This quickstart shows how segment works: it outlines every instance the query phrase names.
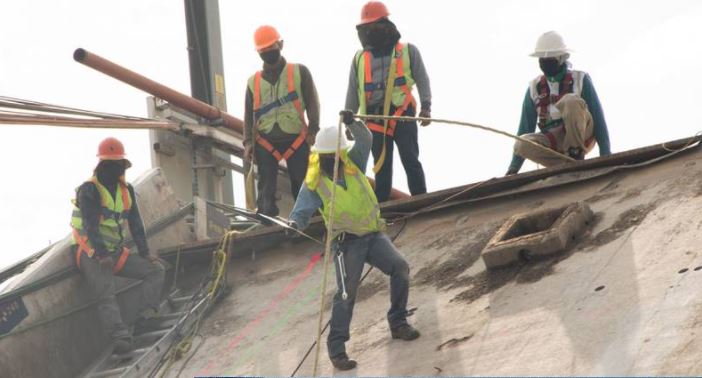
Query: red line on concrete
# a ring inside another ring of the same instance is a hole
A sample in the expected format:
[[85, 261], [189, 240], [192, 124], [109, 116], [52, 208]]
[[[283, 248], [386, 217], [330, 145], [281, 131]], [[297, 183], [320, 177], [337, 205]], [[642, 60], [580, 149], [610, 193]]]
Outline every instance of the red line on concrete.
[[273, 298], [266, 308], [259, 312], [255, 318], [250, 322], [232, 339], [224, 350], [220, 350], [217, 357], [209, 361], [206, 367], [201, 370], [197, 375], [209, 375], [209, 373], [216, 365], [216, 361], [218, 361], [223, 354], [231, 351], [252, 332], [255, 327], [263, 320], [292, 292], [311, 274], [313, 268], [321, 260], [321, 254], [317, 253], [312, 256], [305, 269], [299, 274], [289, 283], [285, 287], [280, 293]]

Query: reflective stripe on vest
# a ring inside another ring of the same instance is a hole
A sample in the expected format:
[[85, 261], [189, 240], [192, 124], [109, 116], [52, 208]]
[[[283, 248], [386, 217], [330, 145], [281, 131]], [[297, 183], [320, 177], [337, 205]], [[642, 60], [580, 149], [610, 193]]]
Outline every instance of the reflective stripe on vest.
[[[344, 166], [346, 189], [338, 184], [336, 190], [336, 198], [333, 229], [330, 237], [334, 238], [343, 232], [351, 233], [359, 236], [374, 232], [382, 231], [384, 227], [384, 222], [380, 216], [380, 208], [373, 190], [364, 174], [348, 157], [345, 150], [341, 156]], [[327, 225], [329, 221], [329, 211], [331, 200], [332, 182], [330, 178], [320, 173], [319, 158], [318, 154], [312, 153], [310, 159], [306, 183], [309, 189], [315, 191], [323, 202], [322, 216]], [[310, 169], [317, 173], [310, 173]]]
[[[131, 208], [132, 202], [128, 187], [121, 179], [114, 196], [98, 181], [96, 177], [92, 177], [90, 181], [95, 185], [99, 192], [101, 205], [101, 213], [98, 228], [99, 232], [108, 251], [113, 252], [120, 248], [123, 241], [123, 229]], [[72, 244], [81, 246], [81, 242], [85, 242], [83, 248], [88, 255], [92, 257], [93, 253], [93, 249], [88, 240], [82, 223], [82, 214], [79, 208], [75, 206], [75, 201], [70, 225], [74, 228]]]
[[[411, 72], [409, 53], [403, 44], [398, 42], [393, 50], [392, 54], [395, 58], [393, 62], [395, 67], [395, 78], [390, 86], [392, 89], [392, 98], [391, 102], [396, 109], [393, 115], [398, 116], [402, 116], [410, 105], [416, 108], [416, 102], [411, 92], [414, 85], [414, 81]], [[387, 86], [386, 82], [382, 82], [382, 78], [374, 78], [381, 81], [374, 81], [372, 66], [372, 56], [370, 51], [358, 51], [356, 57], [357, 80], [359, 84], [358, 92], [359, 104], [359, 114], [367, 114], [367, 103], [375, 90], [385, 90]], [[396, 126], [396, 121], [390, 121], [386, 123], [367, 121], [367, 125], [370, 130], [392, 136]], [[383, 115], [389, 115], [390, 109], [383, 109]], [[388, 69], [392, 69], [393, 65], [392, 63]], [[387, 78], [392, 76], [389, 72]], [[361, 59], [363, 60], [363, 64], [360, 64]]]
[[[285, 69], [286, 73], [287, 92], [281, 94], [280, 79], [273, 85], [262, 79], [262, 72], [258, 71], [249, 81], [249, 86], [252, 90], [254, 101], [254, 122], [257, 129], [256, 142], [273, 155], [278, 161], [289, 159], [304, 142], [307, 135], [307, 125], [304, 114], [304, 105], [301, 96], [301, 81], [299, 65], [295, 64], [287, 64]], [[288, 134], [299, 134], [288, 149], [284, 152], [277, 151], [269, 141], [260, 134], [269, 134], [277, 122], [282, 131]], [[265, 101], [261, 96], [266, 96]]]

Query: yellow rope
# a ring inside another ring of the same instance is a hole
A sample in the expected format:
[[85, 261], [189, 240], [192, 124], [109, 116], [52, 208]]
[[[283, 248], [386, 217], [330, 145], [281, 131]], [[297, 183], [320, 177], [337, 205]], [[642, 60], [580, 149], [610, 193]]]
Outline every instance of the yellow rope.
[[325, 299], [331, 249], [332, 234], [334, 219], [335, 200], [338, 175], [338, 171], [340, 152], [340, 147], [342, 131], [342, 116], [339, 119], [337, 134], [337, 144], [335, 154], [335, 158], [332, 181], [331, 201], [329, 208], [329, 213], [327, 225], [327, 232], [324, 259], [323, 277], [321, 286], [320, 301], [320, 307], [317, 331], [316, 348], [313, 369], [313, 376], [317, 376], [317, 372], [320, 354], [320, 349], [322, 332], [323, 314], [325, 306]]
[[426, 121], [438, 123], [450, 124], [471, 127], [495, 133], [529, 144], [553, 156], [568, 162], [573, 162], [576, 160], [545, 146], [525, 138], [518, 136], [499, 130], [485, 126], [471, 123], [442, 119], [419, 117], [397, 116], [367, 115], [357, 115], [354, 117], [361, 119], [377, 119], [386, 121], [390, 120], [403, 121]]

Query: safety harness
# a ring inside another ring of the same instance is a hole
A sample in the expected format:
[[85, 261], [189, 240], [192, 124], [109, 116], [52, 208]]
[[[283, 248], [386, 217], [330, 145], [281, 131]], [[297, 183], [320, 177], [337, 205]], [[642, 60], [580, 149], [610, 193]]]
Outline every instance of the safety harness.
[[286, 64], [288, 94], [285, 96], [263, 106], [261, 106], [261, 87], [262, 71], [258, 71], [255, 75], [254, 84], [254, 117], [257, 119], [276, 108], [289, 103], [293, 104], [299, 115], [302, 125], [302, 129], [298, 136], [287, 150], [283, 153], [275, 149], [271, 143], [259, 133], [256, 133], [256, 142], [275, 157], [277, 161], [289, 159], [302, 144], [305, 143], [307, 134], [307, 125], [300, 99], [300, 95], [295, 88], [294, 72], [295, 64]]
[[[364, 90], [366, 99], [366, 103], [370, 100], [372, 93], [376, 90], [381, 90], [385, 89], [386, 98], [391, 97], [395, 87], [399, 87], [405, 95], [404, 102], [396, 108], [393, 116], [402, 116], [411, 104], [416, 110], [416, 102], [407, 83], [404, 70], [403, 53], [404, 45], [398, 42], [395, 47], [394, 52], [394, 59], [389, 67], [388, 84], [381, 82], [373, 82], [371, 62], [372, 58], [370, 51], [364, 51], [362, 55], [363, 59], [365, 80], [364, 81]], [[396, 124], [395, 120], [386, 121], [381, 124], [368, 121], [367, 126], [370, 130], [390, 136], [394, 135]], [[382, 111], [384, 116], [389, 115], [390, 105], [387, 100]]]
[[[97, 187], [101, 198], [101, 204], [100, 225], [108, 221], [113, 221], [117, 223], [119, 229], [121, 230], [120, 222], [128, 217], [132, 202], [127, 185], [120, 180], [118, 187], [119, 194], [121, 195], [122, 211], [115, 211], [115, 208], [111, 208], [105, 195], [98, 185], [101, 185], [94, 176], [90, 181]], [[84, 227], [80, 227], [80, 230], [74, 226], [72, 229], [72, 237], [77, 246], [75, 257], [77, 266], [80, 270], [80, 263], [81, 255], [85, 253], [89, 257], [93, 258], [95, 251], [89, 246], [87, 233], [84, 231]], [[120, 255], [113, 267], [113, 273], [118, 273], [124, 266], [128, 258], [130, 253], [128, 248], [123, 247]], [[74, 211], [74, 217], [81, 216]], [[107, 235], [100, 235], [104, 237]]]
[[[569, 69], [559, 83], [559, 93], [556, 95], [550, 93], [550, 88], [546, 76], [542, 75], [538, 83], [539, 93], [536, 103], [538, 119], [538, 126], [542, 133], [547, 137], [551, 149], [557, 150], [557, 140], [554, 134], [558, 132], [565, 134], [566, 130], [562, 125], [562, 119], [558, 125], [549, 124], [549, 106], [556, 103], [564, 96], [570, 93], [574, 93], [574, 82], [572, 73]], [[594, 136], [585, 141], [585, 145], [587, 150], [591, 149], [595, 142]]]

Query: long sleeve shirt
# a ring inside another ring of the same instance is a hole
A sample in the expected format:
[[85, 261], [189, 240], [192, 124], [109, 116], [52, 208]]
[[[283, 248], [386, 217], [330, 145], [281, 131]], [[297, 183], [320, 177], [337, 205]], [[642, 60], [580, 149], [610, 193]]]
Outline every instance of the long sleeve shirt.
[[[86, 182], [79, 187], [77, 194], [77, 204], [81, 211], [82, 223], [90, 244], [93, 248], [98, 257], [103, 257], [115, 251], [108, 251], [99, 231], [101, 208], [100, 194], [96, 186], [91, 182]], [[128, 183], [128, 189], [131, 199], [131, 206], [128, 219], [129, 230], [140, 255], [146, 256], [149, 252], [144, 225], [141, 217], [139, 211], [134, 190], [132, 186]]]
[[[589, 74], [585, 74], [583, 81], [583, 86], [581, 96], [586, 103], [593, 120], [593, 133], [599, 147], [600, 157], [611, 154], [609, 137], [606, 123], [601, 105]], [[531, 97], [529, 88], [527, 89], [523, 103], [519, 127], [517, 135], [521, 135], [535, 132], [537, 121], [537, 111], [536, 106]], [[524, 158], [518, 155], [514, 154], [510, 166], [510, 170], [518, 171], [524, 162]]]
[[[310, 72], [306, 66], [299, 64], [301, 85], [301, 95], [304, 101], [308, 122], [308, 134], [314, 136], [319, 131], [320, 109], [320, 104], [316, 88]], [[247, 84], [245, 100], [244, 126], [244, 145], [252, 144], [254, 121], [254, 116], [253, 105], [254, 101], [252, 92]], [[276, 83], [285, 68], [287, 63], [285, 59], [281, 58], [278, 62], [272, 65], [264, 63], [262, 73], [262, 79], [267, 81], [272, 84]], [[297, 138], [282, 131], [276, 122], [270, 134], [265, 135], [269, 141], [285, 141]]]
[[[430, 110], [432, 97], [429, 78], [421, 55], [417, 47], [408, 43], [406, 45], [409, 55], [411, 72], [417, 87], [422, 110]], [[357, 68], [359, 64], [363, 64], [361, 57], [357, 63], [355, 56], [350, 70], [345, 107], [345, 109], [355, 112], [359, 109], [358, 89], [359, 87]], [[388, 51], [388, 54], [383, 56], [372, 56], [371, 63], [372, 76], [375, 82], [379, 80], [375, 78], [382, 78], [382, 82], [387, 84], [387, 80], [392, 57], [392, 53]], [[375, 89], [366, 105], [368, 109], [382, 107], [384, 99], [384, 89]]]
[[[323, 202], [317, 193], [308, 189], [306, 185], [302, 185], [293, 209], [289, 217], [289, 219], [295, 222], [300, 229], [305, 229], [308, 225], [310, 219], [314, 216], [318, 209], [323, 208]], [[356, 121], [347, 127], [353, 136], [355, 142], [352, 148], [349, 150], [348, 155], [352, 162], [357, 165], [361, 172], [365, 172], [372, 144], [372, 135], [363, 122]]]

